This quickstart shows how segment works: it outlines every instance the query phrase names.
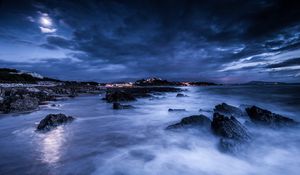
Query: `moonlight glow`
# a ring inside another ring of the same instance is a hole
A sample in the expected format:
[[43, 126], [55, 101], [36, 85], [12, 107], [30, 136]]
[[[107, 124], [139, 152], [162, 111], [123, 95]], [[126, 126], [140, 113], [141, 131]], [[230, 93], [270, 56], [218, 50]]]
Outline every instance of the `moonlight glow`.
[[48, 17], [43, 16], [43, 17], [40, 18], [40, 22], [43, 26], [48, 27], [52, 26], [52, 20]]

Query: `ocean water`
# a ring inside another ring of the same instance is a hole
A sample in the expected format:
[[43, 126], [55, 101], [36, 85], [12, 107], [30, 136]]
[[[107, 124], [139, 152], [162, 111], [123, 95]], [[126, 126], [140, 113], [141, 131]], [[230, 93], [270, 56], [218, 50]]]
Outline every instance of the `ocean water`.
[[[222, 86], [200, 87], [184, 87], [184, 93], [189, 97], [176, 98], [176, 93], [168, 93], [152, 98], [144, 98], [134, 102], [125, 103], [135, 106], [135, 109], [125, 110], [112, 110], [112, 105], [101, 100], [101, 95], [83, 96], [72, 99], [53, 102], [58, 107], [41, 106], [39, 110], [29, 113], [0, 115], [0, 174], [48, 174], [52, 175], [77, 174], [110, 175], [180, 175], [184, 174], [193, 175], [263, 175], [267, 174], [278, 175], [284, 174], [297, 175], [300, 171], [300, 128], [289, 128], [277, 130], [258, 127], [247, 127], [253, 136], [254, 140], [247, 148], [236, 155], [225, 154], [219, 151], [217, 147], [219, 139], [210, 133], [191, 129], [174, 132], [164, 130], [168, 125], [178, 122], [181, 118], [196, 114], [203, 114], [211, 118], [214, 105], [224, 102], [237, 106], [245, 104], [258, 106], [300, 121], [300, 86], [285, 86]], [[40, 133], [35, 131], [38, 122], [49, 113], [62, 113], [76, 117], [74, 122], [60, 126], [46, 133]], [[168, 108], [185, 108], [187, 112], [168, 112]], [[248, 119], [240, 118], [241, 123]]]

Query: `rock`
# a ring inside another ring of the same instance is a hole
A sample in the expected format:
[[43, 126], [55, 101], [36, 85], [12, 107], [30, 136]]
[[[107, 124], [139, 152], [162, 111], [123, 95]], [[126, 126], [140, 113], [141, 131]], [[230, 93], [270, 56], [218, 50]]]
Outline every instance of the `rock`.
[[245, 113], [240, 109], [234, 106], [229, 105], [225, 103], [221, 103], [223, 104], [219, 104], [215, 106], [214, 111], [216, 113], [218, 113], [226, 116], [230, 116], [239, 117], [245, 115]]
[[183, 118], [180, 122], [169, 126], [165, 129], [175, 129], [180, 128], [193, 127], [204, 128], [209, 129], [211, 121], [209, 118], [203, 115], [194, 115], [192, 116]]
[[132, 95], [132, 94], [124, 92], [125, 91], [116, 91], [110, 92], [112, 91], [107, 91], [106, 94], [105, 100], [110, 103], [112, 102], [127, 101], [133, 101], [137, 99]]
[[298, 124], [298, 122], [297, 122], [292, 119], [282, 116], [278, 114], [273, 113], [267, 110], [254, 106], [250, 107], [252, 108], [246, 108], [246, 112], [247, 112], [252, 122], [259, 125], [267, 126], [273, 128], [283, 127], [294, 126]]
[[73, 94], [68, 95], [68, 97], [73, 98], [74, 98], [79, 95], [75, 93], [71, 93]]
[[[181, 89], [173, 87], [169, 87], [159, 86], [161, 87], [152, 86], [150, 87], [141, 86], [137, 87], [126, 87], [112, 88], [108, 88], [106, 92], [107, 92], [106, 94], [110, 96], [112, 94], [116, 92], [120, 92], [125, 95], [126, 94], [127, 94], [126, 96], [130, 95], [131, 97], [130, 99], [134, 98], [134, 99], [138, 98], [155, 97], [151, 94], [155, 93], [160, 93], [160, 95], [165, 92], [177, 92], [181, 91]], [[130, 100], [122, 100], [125, 101], [132, 101]], [[118, 102], [116, 101], [111, 101], [114, 102]], [[159, 94], [155, 94], [157, 95]], [[106, 98], [105, 99], [106, 101]]]
[[6, 97], [2, 102], [0, 106], [0, 111], [2, 111], [6, 113], [13, 112], [21, 112], [33, 110], [38, 108], [39, 102], [39, 101], [37, 98], [28, 96], [8, 96], [10, 97]]
[[18, 99], [10, 104], [10, 111], [15, 111], [13, 112], [22, 111], [26, 111], [33, 110], [37, 108], [38, 108], [39, 102], [39, 100], [37, 98], [33, 97], [26, 97], [22, 99]]
[[186, 95], [179, 93], [175, 96], [178, 97], [186, 97]]
[[250, 142], [251, 140], [250, 134], [244, 126], [234, 117], [227, 117], [218, 113], [214, 113], [213, 122], [212, 120], [211, 127], [212, 130], [216, 135], [221, 137], [219, 144], [220, 149], [225, 152], [231, 152], [233, 153], [237, 151], [237, 150], [241, 150], [245, 145], [243, 144]]
[[182, 112], [187, 110], [185, 109], [175, 109], [169, 108], [168, 111], [171, 112]]
[[131, 105], [123, 105], [117, 102], [114, 102], [113, 105], [113, 109], [117, 110], [122, 109], [130, 109], [135, 108]]
[[61, 107], [61, 105], [59, 104], [52, 104], [49, 106], [54, 107]]
[[230, 153], [237, 154], [241, 153], [241, 151], [245, 149], [247, 145], [242, 142], [232, 139], [220, 138], [219, 144], [218, 146], [220, 150], [220, 151]]
[[227, 117], [218, 113], [214, 113], [213, 120], [211, 124], [211, 127], [215, 134], [224, 138], [232, 139], [237, 140], [241, 140], [241, 141], [250, 139], [250, 136], [246, 128], [234, 117]]
[[44, 118], [44, 119], [40, 121], [39, 125], [37, 126], [37, 130], [48, 130], [61, 124], [69, 122], [74, 120], [74, 117], [70, 116], [67, 116], [63, 114], [50, 114], [48, 115]]

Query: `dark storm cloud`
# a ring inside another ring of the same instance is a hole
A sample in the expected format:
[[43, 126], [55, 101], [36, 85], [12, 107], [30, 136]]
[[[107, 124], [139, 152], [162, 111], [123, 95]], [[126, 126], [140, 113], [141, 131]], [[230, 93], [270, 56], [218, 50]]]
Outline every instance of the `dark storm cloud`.
[[248, 30], [250, 36], [254, 36], [255, 37], [260, 36], [267, 35], [273, 32], [275, 32], [281, 29], [291, 25], [298, 24], [299, 22], [300, 10], [299, 12], [300, 6], [300, 1], [296, 0], [277, 0], [266, 4], [266, 8], [263, 10], [255, 14], [251, 20], [250, 26]]
[[[31, 6], [18, 7], [19, 11], [30, 12], [27, 19], [34, 22], [32, 11], [39, 14], [44, 13], [50, 16], [57, 31], [44, 35], [44, 42], [36, 44], [45, 49], [54, 50], [65, 50], [69, 52], [65, 55], [71, 59], [78, 59], [85, 68], [75, 67], [72, 68], [92, 70], [98, 73], [105, 72], [111, 72], [110, 77], [116, 79], [121, 75], [115, 73], [121, 71], [128, 79], [149, 76], [160, 76], [172, 79], [184, 79], [197, 80], [202, 79], [214, 81], [231, 81], [229, 77], [234, 81], [244, 80], [245, 75], [254, 79], [267, 79], [274, 78], [275, 73], [268, 72], [269, 66], [273, 64], [294, 58], [300, 42], [300, 6], [298, 1], [270, 0], [229, 0], [225, 1], [211, 0], [162, 1], [158, 0], [147, 1], [133, 0], [126, 1], [112, 0], [108, 1], [80, 0], [69, 1], [51, 0], [36, 0], [31, 2]], [[61, 61], [61, 65], [68, 66], [66, 61]], [[13, 8], [10, 1], [6, 7]], [[74, 74], [79, 77], [83, 75], [78, 72]], [[298, 74], [297, 70], [293, 73]]]

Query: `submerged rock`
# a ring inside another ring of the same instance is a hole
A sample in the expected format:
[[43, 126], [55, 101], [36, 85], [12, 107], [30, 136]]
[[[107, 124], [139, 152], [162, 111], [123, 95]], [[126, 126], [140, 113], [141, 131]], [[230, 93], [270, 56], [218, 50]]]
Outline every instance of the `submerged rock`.
[[69, 122], [74, 120], [74, 117], [70, 116], [66, 116], [65, 114], [50, 114], [48, 115], [44, 118], [44, 119], [40, 121], [39, 125], [37, 126], [37, 130], [48, 130], [61, 124]]
[[282, 116], [278, 114], [273, 113], [267, 110], [254, 106], [250, 107], [252, 108], [246, 108], [246, 112], [247, 112], [252, 122], [256, 124], [261, 125], [267, 126], [273, 128], [281, 127], [294, 126], [299, 123], [292, 119]]
[[223, 104], [219, 104], [215, 106], [214, 111], [215, 112], [226, 116], [230, 116], [239, 117], [245, 115], [245, 114], [240, 108], [226, 104], [227, 103], [221, 103]]
[[123, 105], [117, 102], [114, 102], [113, 105], [113, 109], [117, 110], [122, 109], [130, 109], [135, 108], [131, 105]]
[[112, 102], [127, 101], [133, 101], [137, 99], [132, 95], [132, 94], [124, 92], [125, 91], [107, 91], [106, 94], [105, 100], [110, 103]]
[[209, 118], [203, 115], [194, 115], [192, 116], [183, 118], [180, 122], [169, 126], [165, 129], [173, 129], [189, 127], [193, 127], [206, 128], [206, 129], [210, 127], [211, 121]]
[[250, 134], [244, 126], [234, 117], [227, 117], [218, 113], [214, 113], [213, 120], [211, 124], [211, 128], [216, 135], [221, 137], [219, 145], [222, 151], [229, 152], [235, 152], [243, 147], [243, 145], [251, 140]]
[[187, 110], [185, 109], [175, 109], [169, 108], [168, 111], [171, 112], [182, 112]]
[[179, 93], [175, 96], [178, 97], [186, 97], [188, 96], [181, 93]]

